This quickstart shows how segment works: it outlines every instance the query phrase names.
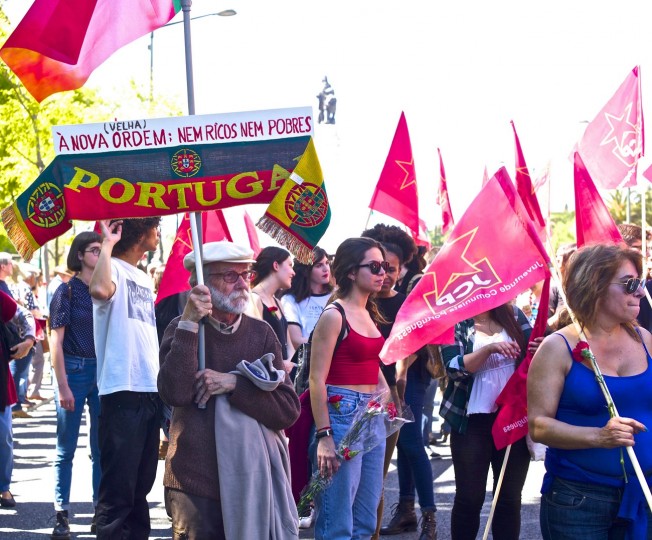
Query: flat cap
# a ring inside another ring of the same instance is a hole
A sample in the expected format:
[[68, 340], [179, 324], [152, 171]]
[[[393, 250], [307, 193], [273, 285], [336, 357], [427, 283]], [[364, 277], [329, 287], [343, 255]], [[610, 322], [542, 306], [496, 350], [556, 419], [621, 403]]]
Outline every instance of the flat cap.
[[[248, 247], [243, 246], [227, 241], [205, 243], [203, 246], [202, 253], [202, 261], [204, 265], [216, 262], [245, 263], [252, 263], [256, 262], [253, 251]], [[188, 270], [192, 270], [195, 266], [194, 251], [192, 251], [185, 256], [183, 261], [184, 267]]]

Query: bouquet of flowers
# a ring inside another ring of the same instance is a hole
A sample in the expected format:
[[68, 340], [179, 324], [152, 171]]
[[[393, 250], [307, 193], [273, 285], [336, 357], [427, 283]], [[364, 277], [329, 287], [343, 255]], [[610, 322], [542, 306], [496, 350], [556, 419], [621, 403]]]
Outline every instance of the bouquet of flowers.
[[[414, 422], [414, 417], [408, 405], [399, 410], [391, 399], [390, 391], [386, 390], [373, 395], [368, 402], [360, 404], [355, 413], [351, 426], [336, 448], [337, 456], [340, 461], [348, 461], [371, 450], [401, 428], [404, 423]], [[329, 486], [332, 481], [332, 477], [323, 477], [319, 471], [315, 471], [306, 487], [302, 492], [297, 508], [299, 515], [306, 515], [310, 504], [316, 495]], [[335, 409], [339, 409], [338, 404], [342, 397], [337, 395], [329, 397], [329, 402]]]

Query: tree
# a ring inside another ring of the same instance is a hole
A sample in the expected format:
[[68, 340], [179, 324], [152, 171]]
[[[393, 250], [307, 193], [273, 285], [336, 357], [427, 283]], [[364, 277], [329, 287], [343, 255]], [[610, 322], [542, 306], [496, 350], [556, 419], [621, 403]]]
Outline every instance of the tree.
[[[606, 204], [615, 222], [618, 224], [627, 222], [627, 200], [628, 194], [630, 201], [630, 218], [628, 222], [641, 226], [642, 220], [642, 209], [641, 204], [642, 198], [640, 190], [637, 188], [629, 190], [615, 190], [609, 193]], [[646, 227], [649, 228], [650, 218], [648, 217], [652, 210], [652, 193], [646, 189]]]
[[[560, 245], [576, 242], [576, 232], [575, 211], [565, 211], [563, 212], [552, 212], [550, 218], [551, 220], [552, 236], [551, 240], [553, 249], [556, 251]], [[554, 253], [549, 255], [554, 256]]]
[[[51, 130], [54, 126], [104, 121], [108, 118], [120, 117], [120, 112], [129, 104], [140, 104], [139, 110], [147, 110], [142, 104], [150, 100], [131, 83], [130, 95], [112, 95], [110, 100], [104, 100], [99, 91], [84, 87], [78, 90], [53, 94], [40, 104], [36, 102], [5, 63], [0, 62], [0, 140], [4, 143], [0, 147], [0, 209], [9, 206], [38, 176], [54, 158], [54, 152]], [[75, 227], [61, 238], [51, 242], [44, 254], [44, 271], [48, 270], [48, 255], [53, 257], [55, 264], [59, 264], [63, 256], [64, 246], [72, 241], [75, 231]], [[156, 111], [159, 115], [175, 116], [180, 114], [180, 109], [168, 100], [156, 98]], [[0, 39], [3, 44], [9, 35], [10, 23], [0, 3]], [[0, 248], [9, 244], [4, 227], [0, 225]]]

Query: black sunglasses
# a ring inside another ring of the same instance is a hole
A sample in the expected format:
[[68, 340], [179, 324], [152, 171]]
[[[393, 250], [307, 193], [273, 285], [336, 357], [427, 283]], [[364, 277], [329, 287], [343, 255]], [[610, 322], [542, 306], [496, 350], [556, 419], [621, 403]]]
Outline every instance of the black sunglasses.
[[630, 278], [623, 282], [611, 282], [614, 284], [618, 284], [624, 286], [624, 292], [629, 295], [634, 294], [641, 288], [645, 288], [647, 280], [638, 278]]
[[368, 267], [370, 271], [373, 275], [378, 275], [382, 269], [386, 274], [390, 267], [390, 263], [386, 261], [378, 262], [380, 261], [372, 261], [368, 263], [358, 265], [358, 268], [364, 267]]

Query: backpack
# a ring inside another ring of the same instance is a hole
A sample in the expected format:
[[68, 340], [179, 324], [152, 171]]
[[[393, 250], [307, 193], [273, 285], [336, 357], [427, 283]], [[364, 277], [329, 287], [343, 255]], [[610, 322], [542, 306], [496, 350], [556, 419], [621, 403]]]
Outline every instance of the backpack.
[[[297, 363], [297, 369], [294, 381], [294, 389], [299, 396], [309, 388], [310, 355], [311, 351], [311, 345], [314, 329], [313, 329], [306, 343], [301, 344], [292, 357], [292, 362]], [[334, 354], [339, 345], [346, 336], [347, 330], [347, 326], [346, 315], [343, 307], [337, 302], [331, 303], [340, 313], [342, 317], [342, 326], [335, 345]]]

